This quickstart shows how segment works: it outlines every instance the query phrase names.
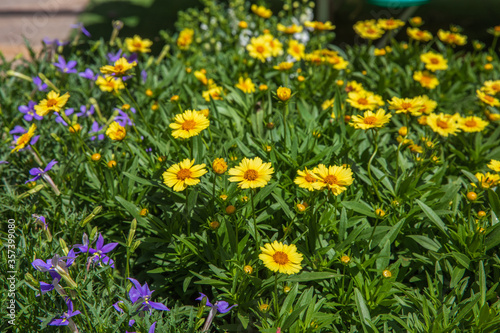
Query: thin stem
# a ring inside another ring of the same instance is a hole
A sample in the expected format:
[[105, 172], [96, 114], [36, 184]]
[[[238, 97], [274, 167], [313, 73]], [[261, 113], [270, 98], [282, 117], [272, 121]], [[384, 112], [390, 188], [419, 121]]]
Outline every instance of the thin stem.
[[277, 279], [278, 273], [275, 273], [274, 293], [274, 302], [275, 312], [277, 317], [279, 316], [278, 299], [277, 286], [278, 282]]
[[256, 189], [252, 189], [251, 194], [251, 199], [252, 211], [254, 223], [255, 240], [256, 244], [256, 252], [260, 251], [259, 250], [259, 237], [258, 233], [256, 217], [255, 212], [254, 198]]
[[287, 101], [283, 110], [283, 116], [284, 134], [284, 146], [286, 146], [287, 142], [287, 121], [286, 121], [288, 113], [289, 107]]
[[127, 85], [125, 85], [125, 90], [128, 96], [133, 102], [137, 108], [137, 110], [139, 113], [143, 121], [147, 127], [151, 134], [152, 133], [154, 132], [152, 130], [145, 118], [143, 113], [142, 113], [141, 109], [138, 104], [132, 96], [129, 90], [128, 89]]
[[372, 230], [372, 232], [370, 236], [368, 246], [368, 250], [372, 249], [371, 248], [372, 239], [374, 235], [375, 231], [379, 221], [380, 220], [378, 216], [377, 217], [377, 218], [374, 226]]
[[191, 234], [191, 221], [189, 212], [188, 207], [188, 189], [186, 189], [186, 197], [185, 208], [187, 220], [187, 236], [189, 237]]
[[373, 186], [374, 190], [375, 193], [379, 201], [382, 202], [382, 200], [378, 191], [377, 185], [374, 180], [371, 173], [371, 165], [374, 158], [378, 150], [378, 141], [377, 143], [378, 135], [378, 131], [377, 133], [375, 129], [373, 135], [374, 147], [375, 145], [374, 151], [368, 163], [367, 171], [368, 173], [369, 178]]

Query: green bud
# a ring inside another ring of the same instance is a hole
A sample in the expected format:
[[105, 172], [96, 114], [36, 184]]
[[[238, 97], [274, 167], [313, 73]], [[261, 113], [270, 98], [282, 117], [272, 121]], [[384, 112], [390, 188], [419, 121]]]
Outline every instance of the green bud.
[[64, 239], [60, 238], [59, 241], [61, 247], [65, 255], [67, 255], [69, 252], [66, 242], [65, 243]]
[[141, 242], [142, 241], [138, 240], [133, 244], [131, 251], [134, 252], [135, 252], [135, 251], [139, 246], [141, 243]]
[[89, 238], [91, 240], [93, 240], [95, 237], [97, 233], [97, 229], [98, 231], [97, 227], [94, 227], [91, 232]]
[[31, 195], [32, 194], [39, 192], [40, 190], [44, 188], [44, 185], [42, 184], [38, 185], [37, 185], [33, 188], [25, 192], [17, 197], [17, 200], [21, 200]]

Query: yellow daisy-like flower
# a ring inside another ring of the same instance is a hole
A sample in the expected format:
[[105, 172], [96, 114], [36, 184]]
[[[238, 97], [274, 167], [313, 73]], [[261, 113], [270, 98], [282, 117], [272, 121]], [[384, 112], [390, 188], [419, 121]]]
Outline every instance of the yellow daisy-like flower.
[[186, 139], [197, 135], [203, 130], [209, 127], [209, 121], [204, 115], [192, 110], [187, 110], [181, 114], [177, 114], [175, 117], [175, 123], [172, 123], [168, 126], [173, 129], [172, 136], [177, 139], [178, 138]]
[[272, 11], [263, 6], [258, 6], [255, 4], [254, 3], [251, 7], [252, 12], [258, 16], [264, 18], [268, 18], [272, 16]]
[[458, 45], [465, 45], [467, 40], [467, 37], [463, 35], [440, 29], [437, 34], [439, 39], [443, 42], [453, 46]]
[[277, 24], [277, 30], [286, 34], [292, 34], [299, 33], [303, 31], [303, 27], [295, 24], [293, 24], [290, 26], [286, 26], [282, 24]]
[[285, 71], [289, 70], [293, 67], [293, 63], [291, 62], [282, 62], [277, 65], [272, 67], [276, 70], [281, 71]]
[[199, 183], [200, 181], [199, 177], [203, 176], [207, 171], [205, 168], [205, 164], [194, 165], [195, 160], [184, 159], [182, 162], [173, 165], [163, 173], [164, 184], [169, 187], [173, 188], [174, 191], [179, 192], [185, 190], [189, 186], [193, 186]]
[[39, 104], [34, 106], [36, 113], [40, 116], [44, 116], [50, 113], [51, 111], [58, 112], [62, 109], [67, 102], [70, 96], [68, 92], [63, 95], [59, 96], [61, 94], [51, 91], [47, 94], [47, 98], [39, 102]]
[[349, 64], [350, 63], [340, 56], [334, 55], [335, 56], [328, 57], [326, 58], [326, 62], [329, 64], [333, 65], [334, 68], [338, 70], [341, 70], [346, 69]]
[[189, 48], [189, 47], [192, 43], [194, 34], [194, 30], [189, 28], [186, 28], [181, 31], [177, 40], [177, 45], [181, 50], [185, 50]]
[[348, 81], [345, 88], [345, 92], [349, 93], [350, 92], [359, 92], [364, 91], [364, 89], [361, 83], [359, 83], [356, 81]]
[[205, 73], [201, 71], [196, 71], [193, 73], [197, 80], [198, 79], [202, 84], [206, 85], [208, 84], [208, 80]]
[[15, 147], [12, 149], [11, 153], [19, 151], [19, 150], [24, 148], [29, 144], [31, 140], [34, 135], [36, 128], [37, 128], [35, 124], [32, 124], [27, 132], [18, 137], [16, 141], [14, 141], [14, 143]]
[[461, 129], [465, 132], [479, 132], [483, 130], [490, 123], [478, 117], [474, 116], [468, 116], [470, 117], [460, 118], [459, 121], [459, 125]]
[[446, 70], [448, 67], [447, 60], [440, 54], [432, 52], [426, 52], [428, 53], [421, 54], [420, 57], [421, 61], [425, 63], [425, 68], [434, 72], [438, 70]]
[[379, 39], [384, 34], [384, 30], [379, 28], [376, 24], [374, 20], [367, 20], [365, 21], [360, 21], [356, 23], [353, 27], [355, 31], [358, 35], [364, 39], [368, 39], [372, 40]]
[[250, 188], [265, 187], [270, 180], [274, 170], [271, 166], [271, 163], [263, 163], [259, 157], [255, 157], [254, 159], [243, 158], [239, 165], [229, 170], [228, 174], [233, 176], [229, 178], [229, 181], [234, 182], [239, 182], [238, 186], [243, 189]]
[[253, 58], [259, 59], [260, 61], [265, 62], [267, 58], [271, 57], [272, 55], [271, 48], [267, 39], [263, 36], [259, 36], [257, 37], [252, 37], [249, 44], [246, 47], [247, 51], [248, 51], [250, 56]]
[[429, 114], [433, 112], [436, 108], [437, 106], [437, 102], [433, 100], [429, 99], [430, 98], [426, 95], [421, 95], [423, 96], [419, 96], [419, 97], [423, 104], [422, 108], [418, 111], [421, 113], [425, 114]]
[[120, 141], [124, 139], [126, 136], [126, 129], [117, 122], [115, 120], [114, 122], [110, 124], [110, 125], [106, 131], [106, 135], [111, 139], [116, 141]]
[[301, 263], [303, 259], [303, 255], [298, 252], [295, 244], [287, 245], [277, 241], [272, 242], [274, 243], [267, 243], [259, 249], [263, 252], [259, 255], [259, 259], [263, 261], [264, 265], [273, 272], [278, 272], [290, 275], [297, 273], [301, 270]]
[[439, 84], [439, 81], [435, 75], [427, 71], [416, 71], [413, 75], [413, 79], [421, 84], [421, 86], [425, 88], [432, 89], [436, 88]]
[[114, 66], [108, 65], [104, 66], [100, 68], [101, 73], [116, 76], [118, 77], [125, 76], [127, 71], [131, 69], [138, 64], [135, 62], [129, 63], [126, 58], [122, 57], [121, 58], [116, 61], [115, 60]]
[[425, 42], [429, 41], [433, 38], [432, 34], [428, 31], [424, 30], [421, 30], [417, 28], [412, 28], [408, 27], [407, 30], [407, 35], [412, 39], [417, 40], [415, 41]]
[[223, 99], [222, 94], [223, 96], [223, 91], [222, 87], [218, 86], [214, 84], [209, 84], [209, 86], [208, 90], [202, 92], [202, 96], [208, 103], [212, 97], [213, 100], [221, 100]]
[[488, 165], [487, 163], [488, 168], [489, 168], [494, 171], [499, 172], [500, 172], [500, 161], [492, 159]]
[[378, 19], [377, 23], [377, 27], [381, 29], [388, 30], [394, 30], [405, 25], [405, 21], [404, 23], [402, 20], [391, 18], [387, 19]]
[[442, 136], [447, 137], [450, 135], [455, 135], [461, 130], [458, 124], [458, 120], [459, 114], [453, 116], [441, 113], [437, 114], [432, 113], [427, 116], [426, 121], [427, 119], [427, 125], [430, 126], [432, 130]]
[[486, 174], [480, 173], [476, 173], [475, 175], [479, 182], [480, 187], [485, 189], [497, 186], [500, 182], [500, 176], [496, 174], [492, 174], [488, 172]]
[[390, 114], [386, 114], [384, 109], [379, 109], [375, 114], [371, 111], [366, 111], [363, 116], [352, 116], [351, 121], [349, 125], [357, 129], [361, 129], [366, 130], [373, 128], [378, 128], [382, 127], [389, 122], [392, 115]]
[[270, 49], [271, 55], [274, 57], [281, 56], [283, 53], [283, 46], [281, 42], [272, 35], [270, 34], [265, 34], [263, 37], [265, 41], [267, 41], [268, 44]]
[[95, 82], [99, 87], [102, 91], [109, 92], [117, 92], [117, 91], [125, 88], [124, 84], [121, 78], [116, 78], [111, 76], [105, 77], [103, 77], [99, 76]]
[[304, 171], [299, 170], [297, 171], [298, 175], [293, 182], [299, 186], [299, 187], [304, 188], [310, 191], [319, 190], [321, 190], [324, 185], [323, 184], [319, 182], [319, 178], [314, 172], [310, 171], [306, 167]]
[[237, 88], [241, 90], [245, 93], [250, 93], [255, 92], [255, 85], [250, 78], [243, 79], [243, 77], [239, 77], [239, 82], [234, 86]]
[[326, 109], [330, 108], [334, 106], [334, 98], [326, 100], [322, 103], [321, 108], [322, 106], [322, 110], [328, 110]]
[[332, 191], [332, 194], [336, 196], [338, 195], [347, 189], [346, 186], [353, 184], [352, 171], [350, 168], [342, 166], [331, 166], [327, 167], [321, 164], [312, 171], [320, 178], [319, 181], [322, 187]]
[[488, 105], [495, 107], [500, 106], [500, 100], [479, 90], [476, 90], [477, 97], [483, 102]]
[[303, 24], [307, 27], [313, 30], [318, 32], [323, 31], [335, 30], [335, 25], [331, 25], [333, 24], [329, 21], [325, 22], [317, 21], [307, 21]]
[[295, 40], [291, 39], [288, 44], [288, 46], [287, 53], [290, 55], [298, 61], [302, 59], [304, 57], [305, 53], [304, 54], [305, 49], [305, 45]]
[[368, 91], [362, 90], [360, 91], [354, 91], [348, 93], [348, 97], [346, 101], [352, 106], [360, 110], [373, 110], [382, 102], [377, 99], [376, 95]]
[[138, 35], [134, 35], [134, 37], [132, 38], [127, 38], [125, 39], [125, 43], [129, 52], [149, 53], [151, 50], [150, 48], [152, 44], [152, 41], [148, 39], [141, 39]]
[[286, 102], [287, 100], [291, 98], [291, 89], [286, 87], [282, 87], [280, 86], [277, 90], [276, 95], [282, 102]]
[[398, 113], [410, 113], [415, 116], [422, 115], [420, 110], [424, 107], [422, 99], [420, 97], [410, 98], [401, 98], [393, 97], [390, 101], [388, 101], [389, 105], [389, 109], [394, 110]]
[[483, 91], [487, 94], [490, 95], [495, 95], [499, 93], [500, 93], [500, 80], [494, 80], [496, 81], [491, 80], [487, 80], [489, 81], [485, 81], [482, 88], [480, 89]]
[[213, 162], [212, 167], [214, 172], [218, 174], [222, 174], [226, 172], [228, 167], [228, 165], [227, 164], [223, 158], [216, 158]]

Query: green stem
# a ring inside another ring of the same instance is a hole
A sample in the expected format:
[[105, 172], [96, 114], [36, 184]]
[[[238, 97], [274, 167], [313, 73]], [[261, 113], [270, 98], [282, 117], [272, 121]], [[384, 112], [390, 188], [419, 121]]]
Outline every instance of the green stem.
[[146, 120], [142, 111], [138, 104], [132, 96], [126, 84], [125, 85], [125, 90], [129, 98], [130, 98], [137, 108], [137, 110], [139, 113], [143, 121], [148, 129], [150, 133], [154, 133]]
[[374, 236], [375, 231], [377, 226], [380, 219], [377, 217], [376, 221], [371, 234], [369, 240], [368, 246], [368, 250], [370, 250], [373, 236]]
[[287, 144], [287, 121], [286, 121], [288, 113], [289, 108], [288, 103], [287, 101], [283, 110], [283, 116], [284, 134], [284, 141], [283, 145], [286, 146]]
[[259, 236], [257, 226], [255, 211], [254, 198], [256, 189], [252, 189], [251, 194], [252, 216], [253, 214], [254, 226], [255, 237], [256, 247], [256, 252], [260, 251], [259, 250]]
[[374, 151], [368, 163], [367, 171], [368, 173], [369, 178], [373, 186], [374, 190], [375, 193], [379, 201], [382, 202], [382, 200], [378, 191], [377, 185], [374, 180], [371, 173], [371, 165], [374, 158], [378, 150], [378, 141], [377, 143], [378, 135], [378, 131], [377, 133], [375, 129], [373, 135], [374, 145], [375, 146]]
[[191, 221], [189, 212], [188, 207], [188, 189], [186, 189], [186, 197], [185, 208], [187, 220], [187, 236], [189, 237], [191, 234]]
[[279, 315], [278, 299], [277, 286], [278, 282], [277, 279], [278, 273], [275, 273], [274, 293], [274, 305], [276, 316], [277, 318]]

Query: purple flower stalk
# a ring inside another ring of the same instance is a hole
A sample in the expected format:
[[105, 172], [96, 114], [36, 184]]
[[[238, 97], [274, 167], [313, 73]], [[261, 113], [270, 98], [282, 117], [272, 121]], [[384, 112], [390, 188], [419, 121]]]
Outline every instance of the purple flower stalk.
[[43, 82], [40, 77], [32, 77], [33, 83], [36, 85], [38, 90], [41, 91], [45, 91], [47, 89], [48, 85], [44, 83]]
[[88, 108], [84, 105], [83, 104], [80, 108], [80, 112], [76, 114], [79, 117], [84, 117], [82, 116], [88, 117], [94, 114], [95, 110], [95, 109], [94, 105], [92, 105]]
[[149, 301], [154, 290], [151, 292], [146, 282], [143, 287], [137, 280], [131, 278], [127, 278], [136, 286], [130, 289], [129, 294], [130, 300], [134, 303], [142, 303], [143, 305], [140, 310], [143, 311], [149, 309], [150, 313], [152, 312], [152, 309], [155, 309], [163, 311], [171, 311], [166, 306], [161, 303]]
[[75, 324], [74, 323], [71, 318], [72, 317], [77, 315], [81, 313], [80, 311], [73, 311], [73, 304], [70, 298], [68, 297], [66, 298], [66, 302], [68, 309], [68, 311], [64, 313], [61, 317], [57, 319], [53, 319], [48, 325], [53, 326], [67, 326], [69, 325], [73, 332], [77, 332], [78, 331]]
[[[97, 133], [103, 129], [103, 126], [99, 126], [98, 122], [97, 121], [94, 121], [93, 125], [92, 123], [91, 131], [88, 133]], [[99, 140], [103, 140], [105, 136], [101, 133], [96, 136], [93, 136], [89, 139], [93, 141], [97, 138]]]
[[93, 73], [93, 71], [89, 68], [87, 68], [84, 72], [80, 72], [79, 75], [81, 77], [85, 78], [89, 80], [95, 81], [97, 79], [98, 75]]
[[77, 29], [79, 30], [85, 35], [90, 38], [91, 36], [91, 34], [84, 28], [83, 23], [79, 22], [75, 24], [73, 24], [72, 23], [71, 28]]
[[[24, 183], [26, 184], [30, 182], [37, 181], [39, 178], [44, 177], [47, 172], [52, 169], [53, 166], [58, 163], [55, 159], [50, 162], [47, 165], [43, 171], [41, 168], [32, 168], [29, 172], [32, 176], [36, 176], [35, 177], [28, 180]], [[43, 216], [40, 218], [43, 218], [43, 222], [45, 225], [45, 219]]]
[[43, 117], [36, 114], [34, 107], [37, 104], [33, 101], [29, 101], [28, 105], [22, 105], [18, 107], [19, 111], [24, 114], [23, 118], [27, 121], [31, 121], [34, 119], [33, 118], [37, 120], [41, 120], [44, 118]]
[[60, 56], [58, 57], [58, 61], [57, 63], [53, 63], [53, 65], [59, 69], [59, 71], [63, 72], [64, 73], [77, 73], [77, 70], [73, 68], [76, 67], [78, 61], [72, 60], [68, 62], [65, 61], [64, 57]]

